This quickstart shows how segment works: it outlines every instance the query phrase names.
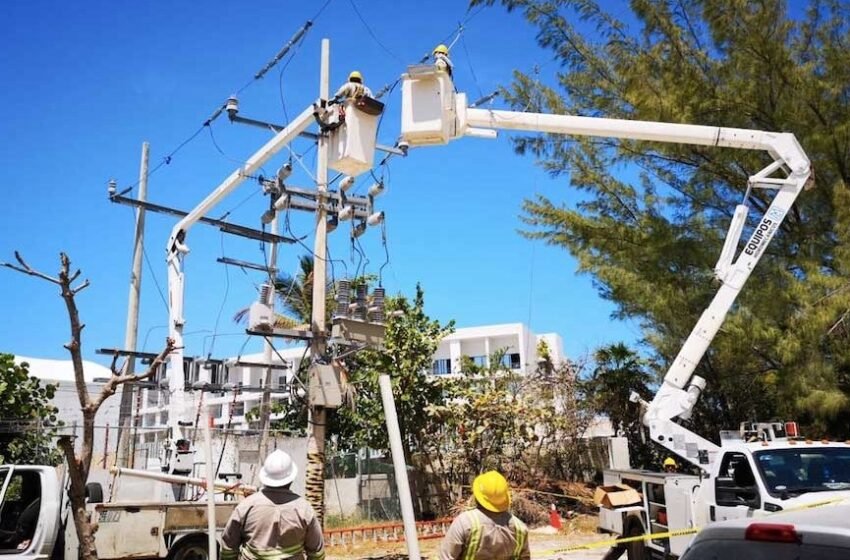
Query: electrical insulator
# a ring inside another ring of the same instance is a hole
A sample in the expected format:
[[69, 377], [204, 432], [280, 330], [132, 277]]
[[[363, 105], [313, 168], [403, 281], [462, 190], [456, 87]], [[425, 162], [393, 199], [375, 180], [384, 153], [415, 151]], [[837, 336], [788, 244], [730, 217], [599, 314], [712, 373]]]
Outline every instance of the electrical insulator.
[[354, 316], [356, 320], [366, 321], [367, 305], [367, 287], [364, 283], [357, 286], [356, 291], [356, 301], [357, 307]]
[[381, 194], [384, 190], [384, 186], [383, 182], [375, 182], [368, 190], [368, 195], [371, 197], [375, 197]]
[[376, 226], [380, 224], [384, 221], [384, 212], [383, 211], [379, 212], [376, 212], [368, 216], [367, 221], [368, 225], [372, 226]]
[[260, 293], [259, 302], [267, 304], [271, 302], [272, 286], [266, 283], [261, 285], [260, 289]]
[[328, 218], [326, 228], [326, 233], [330, 233], [336, 229], [338, 225], [339, 221], [337, 217], [336, 216], [332, 216]]
[[354, 207], [349, 205], [344, 207], [340, 210], [338, 215], [340, 221], [344, 221], [348, 220], [352, 218], [354, 213]]
[[335, 316], [347, 317], [350, 301], [350, 281], [346, 279], [338, 280], [337, 286], [336, 299], [336, 307]]
[[353, 228], [352, 233], [352, 238], [358, 238], [365, 233], [366, 229], [366, 222], [362, 221]]
[[371, 317], [373, 322], [381, 323], [384, 322], [385, 302], [385, 289], [382, 287], [378, 287], [373, 290], [372, 297], [372, 307], [370, 307]]
[[353, 186], [355, 182], [355, 178], [351, 176], [346, 176], [339, 182], [339, 187], [342, 192], [346, 192]]
[[111, 179], [108, 183], [108, 194], [110, 195], [114, 195], [117, 191], [117, 181], [113, 179]]
[[237, 115], [239, 111], [238, 100], [236, 96], [232, 96], [227, 99], [225, 110], [229, 113], [228, 114], [231, 119]]
[[289, 206], [290, 197], [289, 194], [284, 193], [279, 196], [275, 201], [273, 206], [276, 211], [282, 210]]
[[277, 175], [278, 182], [282, 184], [291, 174], [292, 172], [292, 164], [288, 162], [278, 170]]

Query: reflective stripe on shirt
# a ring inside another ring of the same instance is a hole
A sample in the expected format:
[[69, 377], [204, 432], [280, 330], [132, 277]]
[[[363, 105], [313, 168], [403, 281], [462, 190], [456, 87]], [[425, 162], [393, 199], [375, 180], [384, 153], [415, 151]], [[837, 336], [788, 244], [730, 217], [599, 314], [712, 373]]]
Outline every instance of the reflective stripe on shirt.
[[471, 517], [472, 523], [469, 540], [465, 554], [464, 560], [474, 560], [474, 559], [480, 548], [482, 531], [481, 522], [476, 512], [474, 510], [467, 514]]
[[516, 517], [514, 515], [512, 518], [515, 526], [515, 533], [516, 545], [512, 556], [512, 560], [519, 560], [527, 537], [528, 531], [526, 525]]
[[285, 560], [304, 553], [304, 549], [303, 545], [296, 545], [289, 547], [280, 547], [265, 549], [261, 549], [248, 545], [243, 545], [240, 550], [241, 556], [247, 560]]

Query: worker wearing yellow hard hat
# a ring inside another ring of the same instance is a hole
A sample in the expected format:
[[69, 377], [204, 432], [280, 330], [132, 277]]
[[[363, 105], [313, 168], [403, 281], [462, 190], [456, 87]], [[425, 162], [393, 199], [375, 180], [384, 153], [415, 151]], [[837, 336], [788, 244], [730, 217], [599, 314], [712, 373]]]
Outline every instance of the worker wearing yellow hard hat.
[[449, 57], [449, 51], [447, 46], [443, 44], [438, 44], [433, 51], [434, 63], [437, 70], [446, 72], [451, 78], [453, 69], [453, 65]]
[[356, 99], [360, 97], [372, 97], [372, 92], [364, 83], [363, 76], [359, 70], [350, 71], [347, 82], [338, 89], [333, 98], [333, 102], [341, 102], [350, 99]]
[[678, 472], [678, 466], [676, 461], [671, 457], [667, 457], [663, 463], [663, 467], [665, 472], [675, 473]]
[[438, 556], [440, 560], [477, 560], [500, 558], [515, 560], [529, 560], [528, 530], [525, 524], [510, 513], [511, 498], [509, 484], [502, 474], [496, 471], [490, 471], [476, 477], [473, 482], [472, 489], [476, 507], [464, 512], [455, 518], [440, 545]]

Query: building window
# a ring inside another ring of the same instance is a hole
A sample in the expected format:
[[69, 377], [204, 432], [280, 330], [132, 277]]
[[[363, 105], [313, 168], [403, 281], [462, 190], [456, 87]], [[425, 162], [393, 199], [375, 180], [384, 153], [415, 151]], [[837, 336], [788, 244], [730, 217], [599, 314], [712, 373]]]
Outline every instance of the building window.
[[487, 356], [482, 355], [480, 356], [471, 356], [470, 359], [472, 360], [473, 364], [479, 367], [486, 368], [487, 366]]
[[519, 353], [507, 353], [502, 357], [501, 364], [503, 367], [508, 368], [512, 370], [517, 370], [521, 368], [521, 361]]
[[436, 375], [445, 375], [451, 373], [451, 359], [438, 359], [433, 362], [432, 373]]
[[285, 375], [278, 377], [278, 389], [285, 389], [287, 386], [287, 379]]
[[244, 401], [238, 401], [233, 404], [233, 416], [244, 416], [245, 412], [245, 405]]

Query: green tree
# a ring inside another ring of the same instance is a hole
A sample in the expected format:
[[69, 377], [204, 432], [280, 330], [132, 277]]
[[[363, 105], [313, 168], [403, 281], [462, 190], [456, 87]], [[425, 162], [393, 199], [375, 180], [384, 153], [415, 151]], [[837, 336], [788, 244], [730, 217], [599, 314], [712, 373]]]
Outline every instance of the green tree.
[[352, 356], [349, 362], [349, 382], [356, 392], [354, 406], [340, 408], [332, 419], [330, 433], [334, 435], [341, 449], [354, 450], [364, 447], [388, 449], [388, 441], [378, 380], [379, 375], [386, 374], [391, 376], [406, 460], [410, 460], [412, 452], [423, 447], [423, 442], [429, 437], [427, 416], [422, 413], [428, 405], [442, 399], [442, 390], [438, 381], [431, 377], [432, 358], [441, 340], [454, 330], [453, 320], [445, 325], [427, 316], [424, 310], [424, 292], [418, 284], [413, 301], [401, 296], [387, 299], [386, 306], [388, 316], [383, 347], [366, 349]]
[[[709, 385], [694, 417], [705, 436], [716, 439], [717, 429], [735, 427], [741, 420], [799, 415], [813, 431], [850, 436], [850, 330], [845, 322], [850, 310], [850, 236], [847, 187], [850, 176], [850, 67], [847, 63], [850, 5], [840, 0], [811, 1], [800, 19], [791, 19], [785, 1], [711, 0], [631, 0], [630, 24], [589, 0], [486, 0], [519, 11], [537, 30], [537, 41], [563, 68], [547, 86], [536, 76], [518, 72], [506, 95], [515, 108], [544, 112], [794, 132], [817, 171], [817, 188], [801, 195], [696, 371]], [[720, 252], [733, 209], [743, 199], [748, 178], [767, 164], [763, 154], [696, 146], [532, 135], [515, 139], [516, 151], [539, 158], [543, 167], [555, 177], [565, 176], [582, 197], [573, 208], [540, 195], [523, 203], [528, 235], [565, 248], [578, 259], [580, 272], [591, 275], [602, 296], [616, 303], [615, 318], [638, 321], [661, 372], [669, 366], [717, 287], [710, 273]], [[758, 217], [768, 203], [767, 193], [755, 190], [747, 201]], [[595, 33], [585, 36], [573, 26], [580, 19]], [[744, 233], [751, 232], [755, 222], [751, 214]]]
[[0, 354], [0, 463], [56, 465], [63, 460], [53, 441], [55, 428], [63, 424], [56, 417], [58, 410], [50, 402], [55, 395], [56, 385], [42, 385], [39, 379], [29, 375], [29, 365], [25, 362], [16, 365], [12, 354]]
[[608, 417], [615, 432], [628, 438], [632, 464], [637, 467], [648, 468], [658, 467], [653, 451], [644, 440], [641, 415], [639, 406], [630, 402], [630, 393], [635, 392], [645, 399], [649, 397], [649, 385], [653, 379], [646, 370], [643, 362], [637, 354], [622, 343], [618, 343], [599, 348], [594, 354], [595, 367], [587, 378], [582, 381], [582, 391], [591, 406], [595, 411]]

